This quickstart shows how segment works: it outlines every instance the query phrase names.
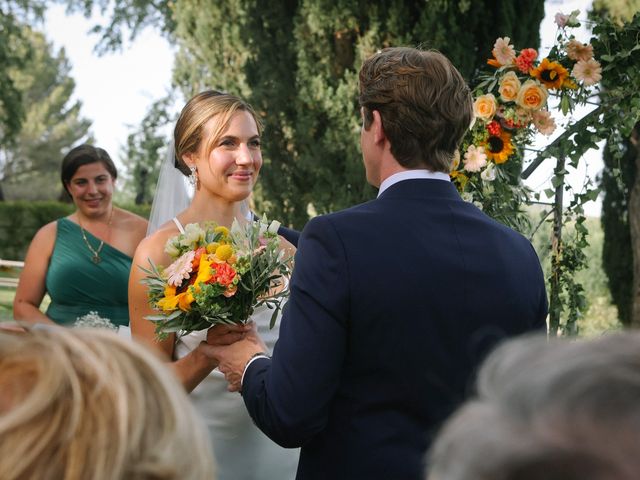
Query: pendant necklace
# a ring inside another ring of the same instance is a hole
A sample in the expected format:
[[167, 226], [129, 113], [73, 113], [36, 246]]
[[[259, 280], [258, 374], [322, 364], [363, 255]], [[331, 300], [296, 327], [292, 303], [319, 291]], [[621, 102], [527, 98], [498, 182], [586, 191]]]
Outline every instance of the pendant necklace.
[[[78, 214], [78, 223], [80, 227], [81, 231], [82, 237], [86, 245], [92, 254], [92, 260], [94, 264], [98, 264], [102, 261], [99, 255], [104, 245], [104, 240], [101, 240], [99, 245], [97, 249], [94, 249], [88, 240], [85, 230], [82, 225], [80, 220], [80, 216]], [[111, 210], [107, 224], [108, 230], [108, 234], [110, 234], [110, 228], [112, 220], [113, 212], [113, 205]]]

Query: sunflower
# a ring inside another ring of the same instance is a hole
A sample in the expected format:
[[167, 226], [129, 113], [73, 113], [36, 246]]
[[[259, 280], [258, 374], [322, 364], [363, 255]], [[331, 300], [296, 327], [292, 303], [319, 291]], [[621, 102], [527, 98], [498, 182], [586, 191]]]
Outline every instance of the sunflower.
[[505, 163], [514, 152], [514, 148], [511, 142], [511, 134], [503, 130], [499, 135], [489, 135], [486, 141], [482, 144], [484, 147], [484, 151], [488, 159], [492, 160], [497, 164]]
[[560, 89], [565, 81], [569, 76], [569, 72], [560, 64], [556, 62], [550, 62], [548, 58], [544, 58], [538, 67], [531, 70], [530, 75], [538, 80], [550, 89]]

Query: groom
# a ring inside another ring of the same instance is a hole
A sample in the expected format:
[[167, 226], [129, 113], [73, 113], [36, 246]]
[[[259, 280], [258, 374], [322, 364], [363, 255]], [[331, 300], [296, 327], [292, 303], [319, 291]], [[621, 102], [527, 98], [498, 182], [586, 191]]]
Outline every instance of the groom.
[[489, 349], [501, 340], [531, 330], [544, 330], [547, 305], [543, 276], [536, 253], [525, 237], [494, 221], [460, 197], [448, 175], [454, 155], [472, 120], [472, 97], [461, 75], [442, 54], [410, 48], [388, 48], [365, 60], [359, 75], [362, 122], [361, 144], [368, 182], [379, 188], [378, 199], [349, 209], [310, 220], [300, 237], [288, 303], [281, 323], [280, 336], [270, 359], [255, 332], [227, 347], [210, 347], [233, 390], [241, 390], [248, 411], [259, 428], [274, 441], [285, 447], [302, 447], [297, 479], [417, 480], [424, 478], [424, 456], [436, 430], [466, 395], [474, 371]]

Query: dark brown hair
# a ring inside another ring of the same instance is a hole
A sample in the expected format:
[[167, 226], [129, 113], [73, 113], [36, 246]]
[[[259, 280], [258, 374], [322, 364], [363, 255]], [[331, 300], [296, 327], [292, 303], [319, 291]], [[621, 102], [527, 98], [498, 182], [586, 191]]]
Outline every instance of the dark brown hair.
[[114, 163], [109, 155], [104, 149], [87, 144], [83, 144], [72, 149], [67, 153], [63, 159], [61, 169], [61, 181], [66, 192], [69, 193], [67, 185], [75, 174], [79, 167], [85, 165], [99, 162], [103, 164], [108, 172], [114, 180], [117, 178], [117, 170]]
[[262, 134], [262, 125], [256, 113], [248, 103], [234, 95], [213, 90], [208, 90], [200, 93], [191, 98], [182, 110], [176, 124], [174, 131], [175, 158], [174, 165], [185, 175], [190, 175], [190, 170], [182, 158], [185, 153], [194, 153], [200, 148], [205, 124], [214, 116], [220, 115], [220, 120], [217, 125], [212, 131], [205, 147], [205, 152], [208, 156], [217, 141], [227, 129], [233, 115], [238, 111], [245, 111], [251, 114], [257, 125], [258, 133]]
[[359, 73], [360, 105], [363, 109], [365, 130], [369, 128], [373, 119], [372, 111], [377, 110], [380, 114], [385, 134], [391, 145], [391, 152], [396, 160], [405, 168], [426, 167], [434, 171], [449, 172], [454, 155], [464, 134], [470, 126], [473, 116], [473, 106], [471, 93], [463, 77], [445, 56], [435, 51], [424, 51], [407, 47], [385, 48], [365, 61]]

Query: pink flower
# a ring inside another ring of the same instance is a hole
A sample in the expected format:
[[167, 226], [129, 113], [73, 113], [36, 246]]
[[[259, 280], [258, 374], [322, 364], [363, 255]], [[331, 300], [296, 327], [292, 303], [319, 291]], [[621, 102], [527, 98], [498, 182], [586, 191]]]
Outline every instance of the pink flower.
[[533, 67], [533, 63], [536, 59], [538, 55], [537, 50], [530, 48], [521, 50], [520, 55], [514, 60], [520, 72], [527, 74], [532, 67]]
[[579, 40], [572, 39], [568, 44], [566, 48], [567, 56], [571, 59], [578, 61], [586, 61], [590, 60], [593, 56], [593, 46], [589, 44], [584, 44], [578, 41]]
[[555, 120], [548, 111], [544, 110], [540, 110], [533, 112], [532, 117], [533, 123], [537, 130], [542, 134], [548, 136], [554, 132], [556, 128]]
[[508, 65], [512, 64], [516, 57], [515, 52], [513, 45], [509, 45], [510, 39], [509, 37], [505, 37], [496, 39], [492, 53], [496, 60], [502, 65]]
[[562, 28], [566, 26], [570, 18], [570, 15], [566, 15], [561, 13], [562, 12], [559, 12], [555, 14], [555, 21], [556, 25], [560, 28]]
[[464, 156], [464, 169], [469, 172], [477, 172], [481, 170], [487, 163], [487, 157], [484, 151], [484, 147], [478, 147], [471, 145], [467, 150]]
[[181, 256], [165, 269], [164, 274], [165, 278], [168, 278], [167, 283], [171, 286], [179, 287], [182, 283], [183, 279], [188, 279], [192, 270], [192, 263], [195, 255], [195, 251], [189, 251]]
[[587, 86], [593, 85], [599, 82], [602, 78], [602, 69], [599, 63], [595, 59], [590, 59], [586, 61], [581, 60], [577, 62], [572, 71], [572, 75], [579, 81], [580, 81]]

